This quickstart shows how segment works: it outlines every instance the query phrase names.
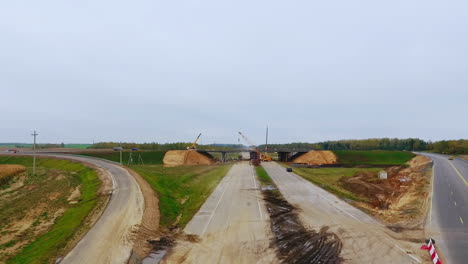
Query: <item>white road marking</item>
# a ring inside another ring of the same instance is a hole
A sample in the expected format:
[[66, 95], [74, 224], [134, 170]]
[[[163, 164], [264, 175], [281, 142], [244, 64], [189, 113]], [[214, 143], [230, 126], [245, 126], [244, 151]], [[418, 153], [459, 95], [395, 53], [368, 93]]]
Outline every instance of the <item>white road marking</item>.
[[[204, 228], [201, 234], [202, 235], [204, 234], [207, 228], [211, 222], [215, 212], [219, 206], [220, 203], [225, 193], [228, 188], [228, 186], [231, 182], [231, 180], [230, 178], [224, 189], [217, 203], [215, 208], [212, 212], [207, 223]], [[230, 177], [232, 177], [231, 175]]]
[[454, 203], [455, 207], [457, 204], [455, 200]]
[[[254, 189], [257, 190], [256, 180], [255, 177], [254, 169], [252, 167], [250, 171], [251, 174], [254, 186]], [[258, 208], [259, 213], [260, 217], [260, 221], [261, 219], [263, 222], [263, 217], [261, 209], [261, 207], [258, 196], [256, 197]]]
[[435, 182], [434, 183], [435, 177], [435, 163], [433, 162], [432, 172], [431, 193], [431, 198], [429, 212], [429, 222], [431, 225], [432, 221], [432, 213], [434, 192], [434, 188]]
[[464, 224], [462, 217], [459, 217], [461, 223]]

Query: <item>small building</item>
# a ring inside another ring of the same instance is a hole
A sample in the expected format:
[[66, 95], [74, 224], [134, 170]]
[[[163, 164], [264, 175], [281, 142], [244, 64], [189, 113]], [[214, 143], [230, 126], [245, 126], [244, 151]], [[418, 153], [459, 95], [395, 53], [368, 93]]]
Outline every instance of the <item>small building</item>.
[[385, 171], [379, 171], [379, 179], [387, 179], [387, 172]]

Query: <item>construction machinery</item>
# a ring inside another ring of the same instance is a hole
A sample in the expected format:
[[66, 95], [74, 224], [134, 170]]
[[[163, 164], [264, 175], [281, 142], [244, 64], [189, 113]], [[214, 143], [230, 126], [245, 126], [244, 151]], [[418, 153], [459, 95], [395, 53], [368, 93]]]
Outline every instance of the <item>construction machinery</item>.
[[272, 160], [271, 157], [267, 152], [263, 153], [259, 151], [259, 150], [252, 141], [243, 134], [240, 132], [238, 132], [241, 136], [249, 145], [249, 147], [252, 147], [255, 152], [252, 152], [251, 155], [251, 161], [253, 165], [257, 166], [259, 165], [261, 161], [270, 161]]
[[193, 143], [192, 145], [187, 147], [187, 150], [196, 150], [197, 148], [197, 143], [202, 134], [201, 132]]

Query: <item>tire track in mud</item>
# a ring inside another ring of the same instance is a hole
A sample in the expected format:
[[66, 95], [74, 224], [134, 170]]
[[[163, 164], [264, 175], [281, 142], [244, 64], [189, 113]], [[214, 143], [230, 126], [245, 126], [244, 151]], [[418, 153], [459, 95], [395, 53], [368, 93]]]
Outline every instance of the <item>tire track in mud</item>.
[[342, 243], [336, 234], [328, 231], [328, 227], [324, 226], [318, 231], [308, 229], [303, 226], [298, 216], [297, 209], [285, 200], [279, 190], [267, 186], [267, 188], [262, 188], [262, 194], [268, 212], [270, 216], [271, 226], [271, 230], [274, 235], [272, 243], [276, 248], [277, 255], [282, 263], [313, 264], [335, 264], [342, 263], [343, 259], [340, 256], [342, 248]]

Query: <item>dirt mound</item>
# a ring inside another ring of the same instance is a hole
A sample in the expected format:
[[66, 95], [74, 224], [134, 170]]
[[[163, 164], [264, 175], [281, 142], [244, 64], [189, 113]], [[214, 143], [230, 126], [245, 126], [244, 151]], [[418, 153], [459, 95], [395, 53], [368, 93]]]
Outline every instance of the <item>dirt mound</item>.
[[9, 182], [14, 176], [18, 174], [26, 171], [26, 167], [22, 166], [23, 165], [19, 165], [3, 164], [5, 165], [0, 165], [0, 186], [5, 184]]
[[398, 166], [389, 167], [385, 170], [387, 173], [387, 179], [379, 179], [376, 172], [361, 172], [349, 178], [342, 178], [340, 182], [344, 188], [368, 200], [361, 203], [361, 206], [371, 210], [374, 214], [388, 223], [407, 222], [412, 221], [411, 225], [415, 226], [422, 221], [421, 216], [424, 216], [425, 203], [428, 193], [429, 179], [426, 174], [426, 169], [429, 168], [430, 162], [428, 158], [421, 156], [417, 156], [407, 163], [410, 167]]
[[335, 154], [331, 151], [310, 151], [293, 160], [293, 163], [306, 163], [312, 165], [332, 164], [336, 164], [337, 162], [337, 158]]
[[210, 158], [200, 153], [195, 150], [173, 150], [166, 152], [166, 153], [163, 160], [164, 165], [169, 165], [173, 166], [182, 165], [210, 165], [214, 163], [214, 161]]
[[4, 164], [0, 165], [0, 178], [6, 177], [8, 176], [15, 175], [22, 172], [26, 171], [26, 167], [22, 166], [23, 165], [7, 164]]
[[417, 156], [408, 162], [407, 163], [413, 171], [414, 170], [418, 170], [422, 169], [428, 165], [431, 161], [430, 159], [424, 156], [421, 156], [419, 155]]

